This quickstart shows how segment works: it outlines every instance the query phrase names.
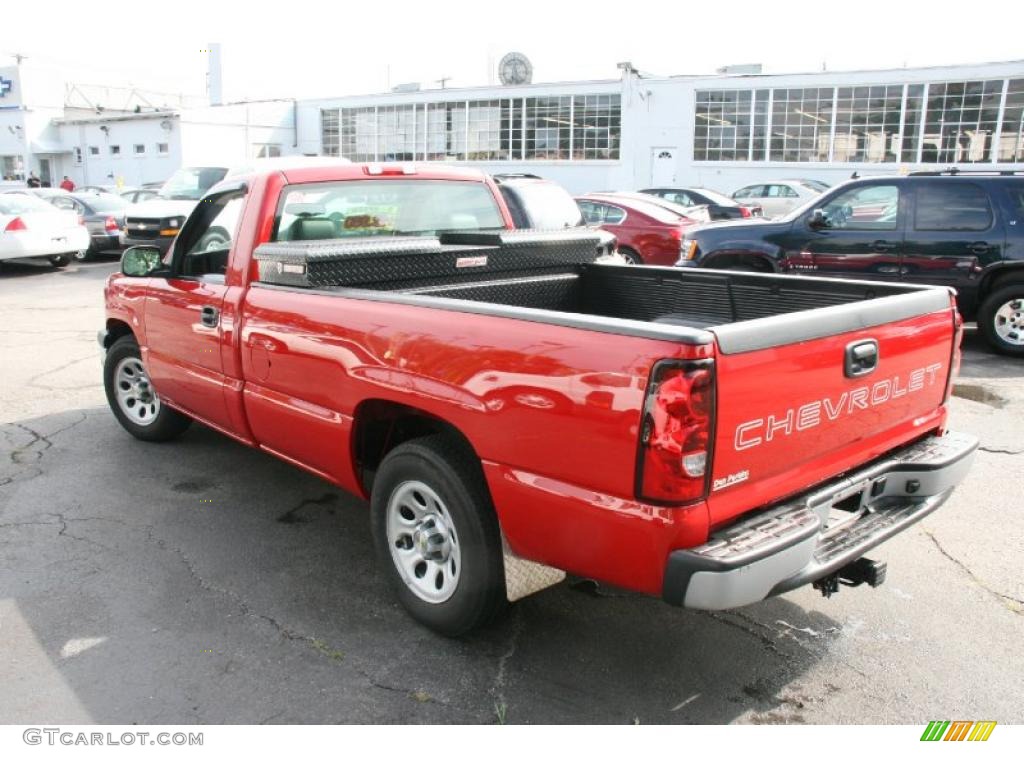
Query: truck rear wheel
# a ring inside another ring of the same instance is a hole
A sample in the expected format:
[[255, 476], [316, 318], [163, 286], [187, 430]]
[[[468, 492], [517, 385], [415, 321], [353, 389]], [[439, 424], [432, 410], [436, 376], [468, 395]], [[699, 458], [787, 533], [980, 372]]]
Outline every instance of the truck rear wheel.
[[1004, 285], [996, 289], [985, 298], [979, 309], [977, 319], [978, 325], [988, 344], [1001, 354], [1015, 356], [1024, 356], [1024, 282], [1016, 282]]
[[191, 425], [191, 419], [161, 402], [144, 369], [138, 344], [132, 336], [122, 336], [110, 347], [104, 365], [104, 385], [109, 406], [123, 428], [139, 440], [161, 442], [175, 438]]
[[466, 633], [486, 623], [506, 604], [502, 549], [497, 520], [478, 460], [456, 440], [436, 435], [405, 442], [386, 455], [375, 478], [371, 498], [371, 524], [378, 558], [405, 609], [418, 621], [440, 634], [454, 637]]

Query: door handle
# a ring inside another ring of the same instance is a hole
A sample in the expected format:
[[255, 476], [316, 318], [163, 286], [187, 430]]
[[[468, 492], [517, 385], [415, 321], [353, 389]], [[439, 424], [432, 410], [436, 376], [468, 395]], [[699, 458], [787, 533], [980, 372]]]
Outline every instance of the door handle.
[[990, 245], [986, 242], [975, 242], [968, 245], [968, 250], [973, 254], [978, 255], [982, 255], [986, 253], [990, 250]]
[[844, 375], [849, 378], [855, 378], [869, 374], [877, 367], [879, 359], [878, 341], [871, 339], [864, 339], [852, 342], [846, 346], [844, 364]]
[[219, 311], [215, 306], [206, 305], [201, 308], [200, 315], [202, 325], [212, 328], [217, 327], [219, 318]]
[[898, 244], [882, 240], [876, 240], [871, 245], [872, 250], [878, 252], [885, 252], [895, 250]]

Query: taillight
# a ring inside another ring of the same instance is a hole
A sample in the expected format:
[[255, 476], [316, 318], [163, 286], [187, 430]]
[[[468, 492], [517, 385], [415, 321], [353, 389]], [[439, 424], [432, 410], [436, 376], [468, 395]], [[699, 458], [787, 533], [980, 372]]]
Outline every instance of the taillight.
[[78, 225], [84, 225], [85, 223], [85, 219], [83, 215], [78, 215], [77, 217], [77, 221]]
[[641, 425], [636, 493], [639, 498], [646, 501], [669, 504], [684, 504], [700, 500], [707, 495], [714, 424], [715, 397], [714, 360], [685, 361], [667, 360], [655, 365], [648, 385]]
[[28, 230], [23, 220], [19, 217], [14, 217], [6, 226], [4, 231], [6, 232], [23, 231]]
[[105, 220], [104, 227], [107, 232], [117, 232], [120, 228], [114, 216], [108, 216]]
[[752, 212], [750, 208], [744, 206], [740, 206], [741, 216], [743, 218], [749, 218], [752, 216]]

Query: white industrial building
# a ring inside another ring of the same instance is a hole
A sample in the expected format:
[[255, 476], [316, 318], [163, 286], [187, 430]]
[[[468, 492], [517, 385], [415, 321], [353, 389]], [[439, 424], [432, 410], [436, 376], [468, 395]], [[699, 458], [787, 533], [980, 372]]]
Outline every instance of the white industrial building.
[[[575, 192], [667, 185], [701, 185], [727, 192], [765, 179], [803, 177], [834, 183], [851, 176], [956, 166], [979, 169], [1024, 168], [1024, 60], [1004, 63], [891, 70], [773, 75], [728, 73], [695, 77], [643, 77], [628, 63], [620, 64], [621, 78], [614, 80], [400, 92], [299, 102], [299, 150], [307, 154], [342, 155], [358, 161], [404, 160], [467, 163], [495, 172], [529, 172], [555, 179]], [[736, 69], [757, 72], [757, 66]]]
[[219, 63], [211, 60], [209, 106], [142, 99], [114, 105], [73, 98], [81, 89], [23, 66], [0, 68], [0, 174], [7, 184], [22, 184], [29, 170], [55, 186], [66, 173], [78, 184], [138, 184], [161, 181], [181, 165], [230, 165], [252, 158], [294, 154], [344, 156], [358, 162], [391, 161], [465, 163], [493, 172], [529, 172], [555, 179], [574, 192], [697, 184], [729, 193], [744, 185], [774, 178], [813, 178], [833, 183], [850, 176], [955, 166], [977, 169], [1024, 169], [1024, 61], [893, 70], [766, 75], [756, 66], [735, 68], [713, 76], [645, 77], [627, 62], [619, 65], [620, 77], [609, 80], [421, 90], [414, 83], [384, 94], [219, 105]]
[[71, 84], [53, 74], [24, 64], [0, 68], [0, 185], [22, 185], [31, 171], [46, 185], [56, 186], [65, 174], [77, 184], [132, 186], [165, 180], [178, 168], [187, 165], [235, 165], [252, 158], [297, 153], [295, 126], [296, 103], [291, 99], [222, 104], [200, 105], [187, 98], [165, 98], [159, 102], [134, 89], [105, 88], [97, 94], [96, 89]]

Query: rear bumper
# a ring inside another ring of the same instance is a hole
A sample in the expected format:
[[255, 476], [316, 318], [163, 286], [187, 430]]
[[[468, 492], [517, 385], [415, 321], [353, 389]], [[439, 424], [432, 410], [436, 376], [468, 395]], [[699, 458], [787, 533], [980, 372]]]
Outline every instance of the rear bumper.
[[78, 226], [54, 233], [26, 231], [5, 233], [0, 244], [0, 260], [25, 258], [42, 257], [75, 252], [89, 248], [90, 239], [88, 232], [84, 226]]
[[923, 518], [942, 505], [969, 470], [978, 442], [975, 437], [956, 432], [939, 437], [928, 437], [860, 469], [845, 478], [827, 484], [715, 532], [707, 543], [691, 549], [673, 551], [668, 557], [662, 596], [669, 603], [697, 609], [720, 610], [751, 604], [828, 576]]

